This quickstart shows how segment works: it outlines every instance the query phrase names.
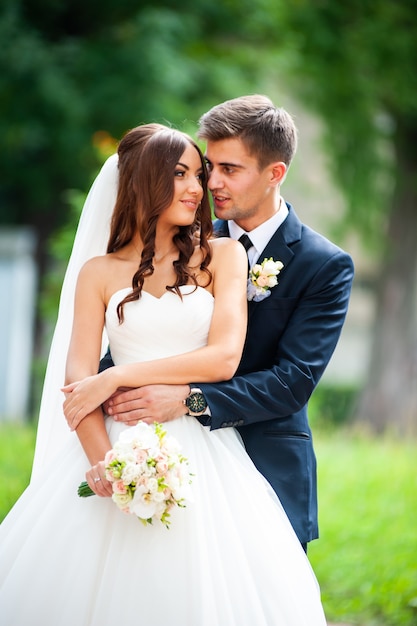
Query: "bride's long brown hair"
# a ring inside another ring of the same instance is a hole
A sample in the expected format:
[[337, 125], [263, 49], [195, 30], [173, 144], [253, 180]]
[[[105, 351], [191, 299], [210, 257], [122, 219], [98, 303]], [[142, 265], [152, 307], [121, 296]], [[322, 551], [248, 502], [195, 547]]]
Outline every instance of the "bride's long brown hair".
[[128, 244], [138, 231], [143, 244], [143, 248], [139, 266], [132, 279], [132, 291], [118, 304], [117, 311], [121, 323], [123, 319], [123, 308], [126, 303], [140, 298], [145, 278], [154, 272], [153, 260], [155, 253], [156, 226], [160, 215], [172, 202], [174, 195], [174, 175], [176, 167], [187, 146], [191, 144], [199, 154], [202, 168], [202, 186], [204, 194], [193, 223], [187, 226], [180, 226], [173, 240], [179, 251], [179, 258], [173, 264], [176, 276], [175, 284], [166, 286], [167, 290], [173, 291], [181, 297], [180, 286], [191, 283], [198, 287], [197, 279], [188, 266], [197, 241], [202, 252], [202, 260], [199, 269], [208, 275], [208, 285], [212, 278], [208, 268], [211, 258], [211, 249], [207, 241], [212, 234], [212, 222], [207, 190], [207, 171], [204, 158], [197, 144], [185, 133], [157, 124], [148, 124], [133, 129], [127, 133], [121, 141], [118, 148], [119, 162], [119, 181], [117, 198], [112, 218], [110, 235], [107, 249], [108, 253], [115, 252]]

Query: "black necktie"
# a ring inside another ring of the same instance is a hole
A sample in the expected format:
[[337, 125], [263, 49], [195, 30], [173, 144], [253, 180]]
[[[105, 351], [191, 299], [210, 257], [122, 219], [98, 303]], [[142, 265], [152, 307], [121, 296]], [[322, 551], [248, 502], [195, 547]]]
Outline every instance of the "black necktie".
[[239, 239], [238, 241], [243, 245], [246, 251], [247, 252], [253, 245], [252, 241], [251, 240], [248, 235], [244, 233]]
[[[244, 247], [246, 251], [247, 252], [253, 245], [252, 241], [251, 240], [248, 235], [244, 233], [241, 236], [238, 240]], [[250, 266], [249, 257], [248, 260], [248, 271], [250, 270]]]

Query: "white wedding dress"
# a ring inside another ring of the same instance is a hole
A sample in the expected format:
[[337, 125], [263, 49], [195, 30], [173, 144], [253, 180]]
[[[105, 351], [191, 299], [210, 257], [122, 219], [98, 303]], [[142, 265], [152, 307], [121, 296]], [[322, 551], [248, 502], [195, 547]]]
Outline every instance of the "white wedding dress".
[[[169, 530], [160, 522], [145, 526], [134, 516], [122, 513], [109, 498], [78, 498], [77, 489], [89, 465], [75, 433], [47, 471], [35, 478], [0, 527], [0, 623], [4, 626], [293, 626], [326, 626], [318, 586], [310, 565], [275, 495], [249, 459], [235, 430], [231, 428], [211, 431], [192, 417], [185, 416], [164, 426], [178, 439], [194, 476], [192, 487], [193, 501], [185, 508], [173, 510]], [[115, 363], [155, 359], [189, 351], [205, 344], [213, 308], [213, 297], [203, 288], [182, 287], [183, 299], [168, 291], [159, 300], [144, 291], [140, 300], [125, 305], [125, 322], [119, 326], [115, 308], [129, 290], [122, 290], [113, 295], [108, 307], [106, 326]], [[106, 417], [110, 437], [113, 443], [125, 426]]]

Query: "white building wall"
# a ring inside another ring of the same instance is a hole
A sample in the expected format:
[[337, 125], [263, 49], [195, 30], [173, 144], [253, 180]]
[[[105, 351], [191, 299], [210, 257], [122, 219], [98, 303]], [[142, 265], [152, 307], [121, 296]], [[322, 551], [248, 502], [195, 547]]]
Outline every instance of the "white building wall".
[[36, 266], [33, 258], [35, 242], [32, 232], [28, 229], [0, 229], [0, 391], [0, 420], [23, 420], [27, 412], [30, 389], [32, 350], [33, 352], [33, 330], [35, 307], [36, 283]]

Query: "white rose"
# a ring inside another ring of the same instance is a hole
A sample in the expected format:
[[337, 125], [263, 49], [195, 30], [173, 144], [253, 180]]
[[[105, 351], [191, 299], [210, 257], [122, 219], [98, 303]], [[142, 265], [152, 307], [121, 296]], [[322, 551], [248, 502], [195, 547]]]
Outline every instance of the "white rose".
[[127, 464], [123, 469], [121, 478], [126, 485], [130, 484], [133, 482], [137, 482], [139, 478], [142, 473], [139, 466], [135, 464]]
[[152, 494], [158, 491], [158, 482], [156, 478], [149, 478], [148, 483], [147, 481], [148, 492]]
[[121, 463], [125, 463], [123, 464], [130, 465], [135, 464], [136, 460], [135, 454], [130, 450], [123, 451], [117, 452], [117, 460]]
[[269, 276], [267, 282], [267, 287], [269, 288], [273, 287], [277, 285], [278, 281], [276, 277], [277, 276]]
[[279, 261], [276, 262], [271, 259], [268, 259], [263, 265], [263, 271], [268, 275], [275, 275], [279, 273], [283, 266], [283, 264]]
[[132, 443], [134, 443], [136, 447], [148, 449], [152, 447], [157, 447], [159, 443], [159, 439], [154, 430], [154, 428], [143, 422], [139, 422], [136, 426], [130, 427], [121, 432], [119, 439], [120, 443], [128, 443], [132, 448]]
[[129, 503], [132, 499], [131, 495], [128, 493], [113, 493], [112, 495], [112, 499], [115, 504], [121, 509], [125, 509]]

